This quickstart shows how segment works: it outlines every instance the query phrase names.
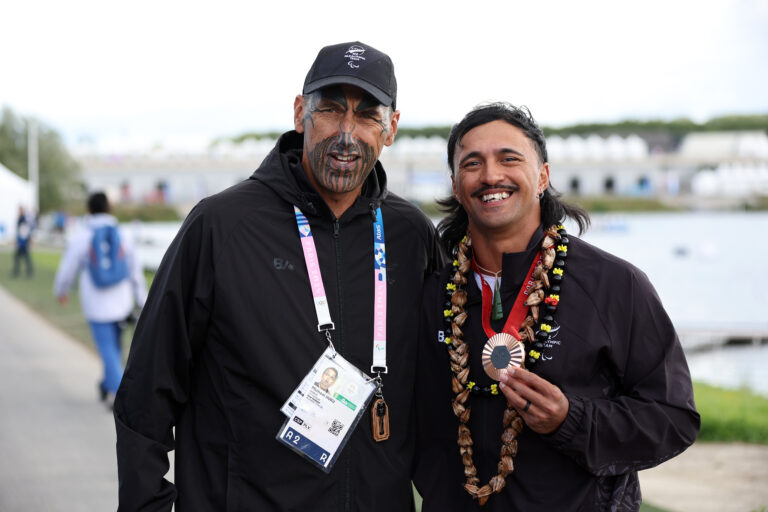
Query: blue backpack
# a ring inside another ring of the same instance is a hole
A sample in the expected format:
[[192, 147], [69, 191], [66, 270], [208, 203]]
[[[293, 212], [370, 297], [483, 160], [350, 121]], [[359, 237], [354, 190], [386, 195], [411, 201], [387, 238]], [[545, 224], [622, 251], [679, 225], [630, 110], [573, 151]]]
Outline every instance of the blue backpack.
[[128, 269], [124, 251], [121, 245], [118, 231], [115, 226], [107, 225], [94, 229], [89, 254], [89, 261], [88, 266], [91, 277], [95, 285], [100, 288], [111, 286], [120, 282], [128, 276]]

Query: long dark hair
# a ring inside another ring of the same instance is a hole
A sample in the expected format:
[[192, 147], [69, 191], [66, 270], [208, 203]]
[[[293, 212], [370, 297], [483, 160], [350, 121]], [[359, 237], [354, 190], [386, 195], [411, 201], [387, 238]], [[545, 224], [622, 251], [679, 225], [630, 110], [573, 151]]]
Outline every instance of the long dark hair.
[[[478, 126], [497, 120], [503, 120], [519, 128], [533, 143], [541, 163], [548, 162], [546, 142], [543, 134], [527, 107], [517, 107], [504, 101], [477, 106], [458, 123], [452, 127], [448, 141], [448, 162], [452, 173], [454, 173], [454, 158], [457, 145], [468, 131]], [[541, 214], [541, 221], [544, 226], [562, 223], [566, 218], [570, 218], [578, 224], [580, 234], [586, 231], [590, 224], [589, 215], [584, 209], [561, 200], [561, 194], [550, 184], [545, 190], [540, 200]], [[466, 233], [468, 225], [468, 214], [454, 196], [452, 195], [436, 201], [447, 215], [438, 225], [438, 231], [441, 237], [441, 242], [448, 254], [454, 254], [459, 242]]]

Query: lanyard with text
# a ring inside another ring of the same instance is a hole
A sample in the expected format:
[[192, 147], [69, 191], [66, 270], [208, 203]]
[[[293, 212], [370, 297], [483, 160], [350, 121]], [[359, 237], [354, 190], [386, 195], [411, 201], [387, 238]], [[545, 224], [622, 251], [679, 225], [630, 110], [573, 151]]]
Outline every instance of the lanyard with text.
[[[373, 248], [374, 258], [374, 309], [373, 352], [371, 372], [376, 374], [377, 389], [376, 394], [377, 398], [371, 409], [373, 436], [375, 440], [382, 441], [389, 437], [388, 407], [383, 399], [381, 373], [387, 374], [386, 355], [386, 332], [387, 298], [386, 258], [384, 229], [381, 209], [377, 208], [375, 221], [373, 225], [374, 244]], [[325, 331], [327, 339], [333, 349], [330, 332], [336, 328], [331, 318], [330, 311], [323, 284], [320, 267], [309, 221], [298, 207], [294, 206], [294, 211], [310, 282], [318, 321], [318, 331]]]
[[[531, 285], [533, 284], [532, 275], [536, 267], [541, 261], [541, 256], [539, 252], [534, 259], [529, 270], [512, 308], [503, 327], [502, 332], [513, 336], [519, 341], [521, 338], [518, 331], [528, 311], [528, 307], [524, 304], [529, 293]], [[482, 288], [482, 326], [487, 336], [491, 338], [496, 334], [491, 327], [490, 321], [493, 298], [493, 292], [490, 286], [485, 280], [481, 278]], [[479, 272], [475, 264], [473, 258], [473, 270]]]

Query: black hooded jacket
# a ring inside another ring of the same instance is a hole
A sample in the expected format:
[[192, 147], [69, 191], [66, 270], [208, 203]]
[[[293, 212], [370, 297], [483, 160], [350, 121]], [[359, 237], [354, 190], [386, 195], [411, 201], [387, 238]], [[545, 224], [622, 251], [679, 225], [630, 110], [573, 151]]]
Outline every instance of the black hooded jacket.
[[[695, 439], [700, 425], [687, 364], [675, 330], [647, 276], [638, 268], [571, 235], [558, 305], [540, 362], [533, 371], [562, 390], [569, 402], [569, 411], [560, 428], [548, 435], [540, 435], [524, 427], [521, 433], [513, 470], [500, 494], [493, 494], [481, 509], [464, 489], [464, 468], [457, 444], [458, 420], [452, 411], [451, 369], [445, 334], [446, 284], [455, 271], [450, 264], [425, 283], [417, 381], [418, 425], [417, 463], [414, 481], [423, 498], [423, 512], [444, 512], [480, 510], [489, 512], [568, 511], [592, 512], [599, 511], [629, 512], [639, 510], [641, 499], [637, 471], [653, 467], [685, 450]], [[499, 396], [473, 396], [468, 400], [475, 464], [482, 486], [496, 474], [501, 448], [502, 418], [507, 400]], [[482, 370], [481, 355], [487, 336], [482, 327], [482, 298], [473, 274], [469, 274], [465, 309], [469, 316], [462, 329], [469, 348], [469, 379], [482, 388], [494, 383]], [[503, 254], [501, 292], [505, 320], [545, 234], [539, 228], [524, 252]], [[502, 331], [504, 319], [491, 323], [494, 332]]]
[[[416, 340], [422, 282], [443, 262], [432, 223], [412, 204], [387, 192], [385, 172], [378, 161], [357, 200], [338, 220], [309, 183], [300, 164], [302, 137], [295, 132], [287, 132], [251, 178], [201, 202], [191, 211], [162, 261], [138, 325], [115, 406], [121, 511], [169, 511], [174, 500], [178, 511], [405, 511], [413, 509], [410, 479], [414, 442], [412, 398], [416, 367]], [[381, 206], [386, 239], [387, 277], [387, 361], [390, 372], [383, 376], [384, 396], [390, 408], [391, 438], [374, 443], [367, 412], [331, 471], [327, 475], [274, 439], [285, 418], [279, 408], [328, 345], [319, 329], [292, 205], [298, 206], [310, 221], [335, 330], [331, 333], [337, 351], [367, 374], [372, 362], [373, 304], [373, 211]], [[175, 485], [163, 479], [168, 467], [166, 452], [175, 449]]]

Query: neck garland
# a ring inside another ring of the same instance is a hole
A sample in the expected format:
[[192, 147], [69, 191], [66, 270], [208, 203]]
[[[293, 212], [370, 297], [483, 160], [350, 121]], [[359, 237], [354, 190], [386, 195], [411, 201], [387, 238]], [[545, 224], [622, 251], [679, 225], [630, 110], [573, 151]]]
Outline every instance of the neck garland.
[[[457, 256], [453, 263], [455, 271], [452, 279], [446, 286], [446, 308], [444, 314], [445, 320], [450, 326], [446, 333], [445, 341], [449, 351], [452, 373], [452, 389], [456, 396], [452, 404], [454, 413], [459, 419], [458, 443], [466, 477], [465, 490], [477, 500], [480, 506], [484, 505], [492, 493], [498, 493], [506, 486], [506, 478], [513, 470], [513, 459], [517, 453], [517, 437], [523, 427], [523, 421], [508, 401], [502, 420], [504, 427], [498, 472], [487, 484], [481, 487], [473, 459], [473, 442], [468, 423], [471, 409], [467, 403], [470, 394], [499, 395], [498, 384], [482, 388], [469, 379], [469, 345], [464, 341], [462, 327], [467, 322], [468, 314], [464, 309], [467, 299], [467, 276], [472, 268], [471, 241], [466, 235], [459, 244]], [[547, 229], [540, 251], [542, 261], [535, 269], [532, 275], [534, 281], [524, 305], [530, 306], [528, 314], [520, 326], [518, 331], [519, 339], [525, 343], [527, 356], [521, 366], [533, 370], [542, 358], [548, 336], [559, 300], [560, 286], [563, 277], [569, 242], [565, 229], [560, 225]], [[540, 306], [546, 310], [540, 320]]]

